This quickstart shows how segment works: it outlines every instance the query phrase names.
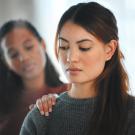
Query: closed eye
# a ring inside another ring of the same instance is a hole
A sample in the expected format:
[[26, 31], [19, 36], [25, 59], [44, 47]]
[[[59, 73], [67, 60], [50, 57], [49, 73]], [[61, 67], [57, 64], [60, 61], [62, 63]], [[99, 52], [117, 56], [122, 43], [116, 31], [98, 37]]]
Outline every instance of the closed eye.
[[19, 55], [17, 52], [15, 53], [9, 54], [9, 56], [13, 59], [17, 58]]
[[28, 51], [33, 49], [33, 45], [25, 47], [26, 51], [27, 49]]
[[91, 48], [92, 47], [86, 48], [79, 47], [79, 50], [84, 51], [89, 51]]

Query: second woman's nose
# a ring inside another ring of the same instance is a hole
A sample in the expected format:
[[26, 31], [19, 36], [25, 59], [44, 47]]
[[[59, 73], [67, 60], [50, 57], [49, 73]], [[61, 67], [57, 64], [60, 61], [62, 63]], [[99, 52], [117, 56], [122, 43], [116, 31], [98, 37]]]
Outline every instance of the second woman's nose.
[[18, 58], [20, 62], [22, 62], [28, 59], [28, 54], [26, 52], [22, 51], [19, 53], [19, 58]]

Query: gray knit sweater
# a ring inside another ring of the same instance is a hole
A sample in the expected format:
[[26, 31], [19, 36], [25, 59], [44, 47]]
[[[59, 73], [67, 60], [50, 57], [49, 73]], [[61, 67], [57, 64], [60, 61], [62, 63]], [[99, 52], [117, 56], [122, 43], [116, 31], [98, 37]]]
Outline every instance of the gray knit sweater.
[[[54, 108], [53, 107], [53, 112], [48, 117], [42, 116], [40, 114], [38, 109], [36, 108], [33, 109], [26, 117], [22, 126], [21, 130], [20, 135], [85, 135], [86, 129], [88, 129], [90, 120], [93, 112], [94, 111], [94, 107], [96, 102], [96, 98], [82, 99], [76, 99], [69, 97], [67, 93], [63, 93], [59, 98]], [[135, 99], [133, 99], [133, 104], [131, 108], [129, 108], [128, 121], [128, 131], [127, 135], [135, 135]]]

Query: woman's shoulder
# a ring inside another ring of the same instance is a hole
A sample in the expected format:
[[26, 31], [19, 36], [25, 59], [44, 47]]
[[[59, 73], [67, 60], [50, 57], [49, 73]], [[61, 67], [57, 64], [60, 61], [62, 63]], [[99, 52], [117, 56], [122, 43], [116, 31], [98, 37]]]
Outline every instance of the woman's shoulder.
[[[53, 109], [53, 114], [52, 112], [49, 116], [45, 117], [45, 116], [40, 114], [40, 112], [37, 107], [33, 108], [27, 115], [24, 120], [21, 130], [21, 133], [26, 132], [33, 132], [35, 129], [39, 131], [34, 131], [37, 133], [41, 134], [40, 131], [44, 131], [45, 133], [47, 130], [48, 124], [49, 122], [47, 121], [50, 121], [51, 117], [58, 113], [59, 108], [64, 107], [61, 104], [63, 96], [65, 96], [66, 92], [62, 93], [58, 98], [56, 104]], [[25, 134], [20, 134], [23, 135]]]
[[37, 107], [34, 108], [29, 112], [25, 118], [21, 128], [20, 135], [31, 134], [35, 134], [35, 133], [39, 134], [43, 135], [42, 134], [46, 133], [47, 129], [47, 122], [48, 118], [40, 114], [40, 113]]
[[32, 122], [38, 125], [40, 121], [40, 123], [44, 122], [43, 123], [46, 121], [44, 120], [48, 118], [40, 114], [40, 112], [38, 108], [36, 107], [35, 107], [27, 114], [26, 119], [31, 119], [29, 120], [34, 121]]

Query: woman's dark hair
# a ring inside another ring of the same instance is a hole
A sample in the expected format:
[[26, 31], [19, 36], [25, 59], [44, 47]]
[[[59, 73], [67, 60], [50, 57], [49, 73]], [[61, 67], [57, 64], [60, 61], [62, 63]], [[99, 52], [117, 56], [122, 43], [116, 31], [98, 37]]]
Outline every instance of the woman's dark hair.
[[[96, 79], [95, 84], [95, 90], [96, 90], [98, 94], [97, 99], [97, 104], [95, 105], [95, 109], [88, 130], [86, 129], [89, 135], [125, 135], [126, 126], [125, 126], [127, 118], [128, 102], [128, 98], [129, 82], [127, 74], [122, 63], [123, 57], [118, 45], [114, 54], [110, 60], [106, 62], [104, 70], [100, 76]], [[71, 22], [78, 25], [82, 27], [88, 32], [93, 35], [105, 44], [110, 42], [111, 40], [115, 40], [118, 42], [119, 38], [118, 37], [118, 32], [117, 23], [115, 17], [111, 11], [99, 4], [95, 2], [91, 2], [87, 3], [80, 3], [69, 8], [62, 16], [58, 25], [55, 42], [55, 45], [56, 49], [58, 45], [57, 43], [60, 32], [66, 22]]]
[[[0, 44], [0, 99], [1, 99], [0, 104], [0, 108], [1, 112], [5, 113], [11, 111], [11, 110], [15, 105], [17, 101], [16, 100], [17, 96], [19, 99], [19, 95], [21, 95], [21, 91], [23, 90], [23, 85], [21, 77], [12, 71], [7, 67], [3, 53], [3, 52]], [[32, 33], [35, 37], [40, 42], [43, 40], [39, 33], [38, 32], [30, 22], [23, 20], [13, 20], [7, 22], [1, 27], [0, 32], [0, 43], [1, 45], [2, 39], [6, 37], [6, 35], [14, 29], [17, 28], [25, 28]], [[46, 52], [45, 54], [46, 59], [45, 74], [45, 80], [47, 85], [51, 87], [55, 87], [59, 86], [63, 84], [60, 80], [59, 77], [59, 75]]]

